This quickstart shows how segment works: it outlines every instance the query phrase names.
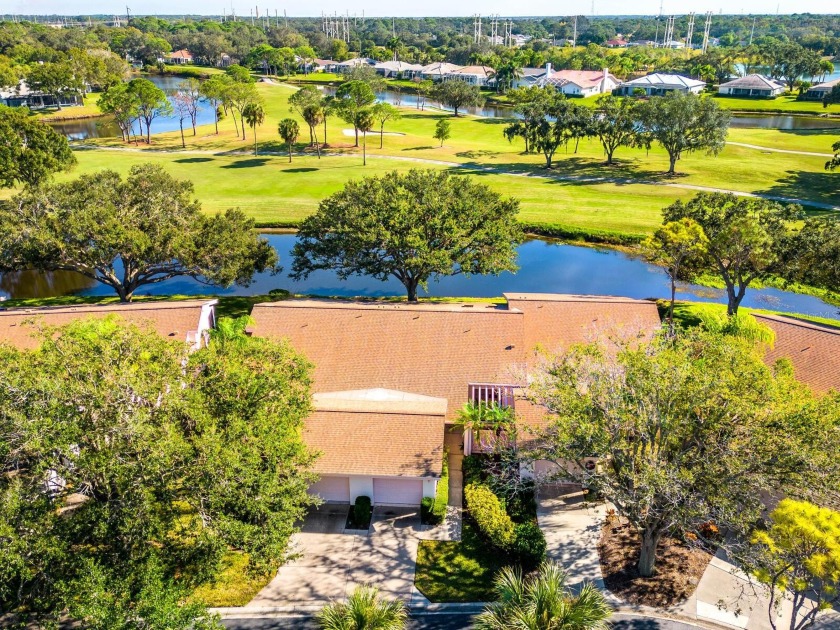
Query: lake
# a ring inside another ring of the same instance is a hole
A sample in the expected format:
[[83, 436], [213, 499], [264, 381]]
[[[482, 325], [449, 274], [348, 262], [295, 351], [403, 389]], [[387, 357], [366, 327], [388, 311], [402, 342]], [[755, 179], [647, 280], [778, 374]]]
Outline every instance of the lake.
[[[498, 276], [449, 277], [430, 283], [428, 293], [421, 291], [421, 295], [465, 297], [494, 297], [506, 292], [535, 292], [624, 296], [634, 298], [666, 298], [669, 294], [669, 281], [662, 269], [625, 253], [609, 249], [579, 246], [532, 238], [518, 248], [519, 271], [515, 274], [505, 273]], [[216, 290], [190, 278], [176, 278], [143, 288], [138, 294], [244, 295], [263, 294], [280, 287], [295, 293], [350, 297], [355, 296], [375, 297], [405, 295], [402, 285], [396, 280], [382, 282], [365, 277], [355, 277], [342, 281], [332, 272], [320, 271], [301, 281], [292, 281], [284, 271], [277, 275], [258, 274], [250, 286]], [[26, 272], [0, 275], [0, 294], [14, 298], [72, 295], [114, 295], [109, 288], [89, 281], [74, 273], [62, 272], [48, 274]], [[840, 309], [814, 297], [770, 288], [748, 290], [743, 306], [829, 317], [837, 317]], [[677, 294], [680, 299], [709, 302], [725, 302], [723, 291], [692, 285], [681, 285]], [[266, 234], [266, 238], [277, 250], [282, 264], [288, 270], [291, 265], [290, 251], [296, 240], [295, 234]]]

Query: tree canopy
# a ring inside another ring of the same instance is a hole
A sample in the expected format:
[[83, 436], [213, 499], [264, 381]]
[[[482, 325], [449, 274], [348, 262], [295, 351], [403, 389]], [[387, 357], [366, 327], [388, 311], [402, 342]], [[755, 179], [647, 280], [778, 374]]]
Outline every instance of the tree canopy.
[[346, 123], [354, 125], [355, 147], [359, 142], [359, 119], [368, 108], [376, 99], [374, 91], [367, 82], [359, 80], [350, 80], [341, 84], [335, 95], [335, 109]]
[[788, 234], [788, 222], [797, 218], [802, 210], [797, 206], [786, 206], [760, 198], [738, 197], [730, 193], [700, 193], [688, 202], [678, 201], [662, 210], [665, 222], [677, 221], [687, 217], [701, 226], [708, 240], [706, 261], [702, 266], [707, 271], [718, 276], [724, 283], [727, 295], [727, 311], [730, 316], [736, 314], [750, 284], [775, 272], [780, 272], [784, 257], [783, 245]]
[[25, 190], [0, 208], [0, 269], [8, 271], [29, 269], [74, 271], [111, 287], [123, 301], [129, 301], [140, 287], [178, 276], [189, 276], [214, 285], [229, 286], [234, 283], [247, 286], [256, 272], [275, 269], [277, 258], [274, 249], [253, 230], [253, 221], [234, 208], [211, 217], [202, 213], [199, 202], [192, 198], [192, 183], [174, 179], [159, 166], [146, 164], [132, 167], [125, 181], [113, 170], [84, 175], [73, 181]]
[[[762, 362], [762, 348], [749, 339], [692, 328], [673, 337], [658, 336], [651, 341], [632, 339], [601, 341], [573, 348], [563, 355], [548, 357], [532, 376], [526, 397], [549, 411], [550, 426], [540, 434], [533, 457], [561, 463], [558, 473], [604, 495], [641, 535], [638, 569], [643, 577], [654, 573], [658, 544], [664, 534], [694, 532], [703, 523], [710, 521], [744, 534], [762, 513], [761, 492], [774, 490], [799, 492], [810, 485], [802, 480], [824, 464], [825, 456], [834, 449], [830, 436], [838, 425], [820, 433], [812, 431], [817, 416], [800, 417], [799, 409], [811, 399], [807, 389], [793, 381], [792, 370], [779, 366], [773, 371]], [[823, 470], [823, 487], [834, 484], [829, 470]], [[600, 458], [592, 470], [585, 465], [588, 457]]]
[[54, 172], [68, 170], [77, 163], [66, 138], [44, 123], [30, 117], [24, 108], [10, 108], [0, 104], [0, 187], [10, 188], [20, 184], [33, 186], [43, 182]]
[[78, 321], [62, 328], [43, 330], [39, 351], [22, 351], [0, 346], [0, 516], [0, 606], [5, 610], [24, 609], [44, 620], [57, 619], [65, 610], [87, 628], [106, 630], [148, 627], [182, 630], [213, 626], [200, 605], [184, 603], [189, 590], [213, 577], [224, 555], [233, 549], [248, 554], [250, 570], [273, 571], [285, 559], [288, 540], [311, 499], [307, 493], [312, 457], [301, 438], [301, 426], [309, 410], [310, 365], [287, 345], [245, 336], [242, 325], [224, 326], [209, 347], [190, 353], [187, 346], [112, 318]]
[[524, 237], [516, 220], [518, 201], [501, 196], [469, 178], [432, 170], [412, 170], [404, 174], [397, 172], [350, 182], [340, 191], [322, 201], [318, 211], [303, 221], [294, 250], [293, 277], [304, 278], [314, 271], [322, 269], [334, 270], [341, 279], [354, 275], [366, 275], [383, 281], [394, 277], [406, 287], [409, 301], [417, 301], [417, 287], [426, 287], [430, 279], [459, 274], [493, 274], [515, 270], [516, 247]]
[[637, 105], [643, 133], [641, 137], [645, 143], [657, 142], [668, 152], [670, 160], [668, 174], [675, 174], [676, 163], [685, 152], [704, 151], [710, 156], [717, 155], [724, 148], [731, 117], [730, 112], [722, 109], [714, 99], [700, 97], [692, 93], [683, 93], [671, 91], [667, 95], [650, 99]]
[[480, 106], [484, 101], [478, 86], [472, 85], [463, 81], [455, 80], [449, 80], [437, 83], [432, 89], [432, 95], [434, 99], [447, 106], [453, 108], [453, 115], [458, 117], [460, 109], [471, 106]]

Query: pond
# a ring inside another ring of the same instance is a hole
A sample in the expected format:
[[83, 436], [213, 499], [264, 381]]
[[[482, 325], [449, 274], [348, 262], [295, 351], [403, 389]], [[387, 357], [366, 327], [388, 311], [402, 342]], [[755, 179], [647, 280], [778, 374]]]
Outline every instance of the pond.
[[[51, 123], [52, 127], [66, 136], [70, 140], [81, 141], [94, 138], [120, 137], [120, 129], [109, 116], [89, 119], [60, 121]], [[155, 118], [152, 123], [152, 135], [165, 132], [178, 131], [180, 127], [179, 119], [177, 115]], [[145, 77], [169, 94], [177, 90], [179, 83], [185, 79], [180, 77], [162, 76], [153, 76]], [[214, 124], [214, 110], [207, 102], [201, 102], [197, 116], [197, 125]], [[187, 117], [184, 121], [185, 135], [192, 134], [190, 121]], [[135, 122], [134, 132], [139, 134], [139, 128]]]
[[[663, 298], [669, 296], [669, 282], [662, 269], [625, 253], [609, 249], [579, 246], [532, 238], [518, 248], [519, 271], [515, 274], [504, 273], [499, 276], [448, 277], [430, 284], [428, 294], [432, 296], [494, 297], [506, 292], [535, 292], [624, 296], [634, 298]], [[333, 272], [319, 271], [302, 281], [292, 281], [284, 271], [277, 275], [263, 274], [256, 276], [251, 286], [216, 290], [190, 278], [177, 278], [143, 288], [138, 294], [200, 294], [240, 295], [263, 294], [277, 287], [297, 293], [331, 296], [364, 296], [371, 297], [404, 295], [403, 286], [395, 280], [382, 282], [365, 277], [354, 277], [342, 282]], [[14, 298], [68, 295], [113, 295], [109, 288], [91, 282], [69, 271], [46, 274], [26, 272], [0, 275], [0, 294]], [[748, 290], [743, 306], [829, 317], [837, 317], [839, 308], [810, 296], [769, 288]], [[678, 291], [678, 298], [697, 301], [724, 302], [723, 291], [685, 284]], [[296, 240], [295, 234], [265, 234], [266, 238], [277, 250], [282, 264], [288, 271], [291, 261], [290, 251]]]

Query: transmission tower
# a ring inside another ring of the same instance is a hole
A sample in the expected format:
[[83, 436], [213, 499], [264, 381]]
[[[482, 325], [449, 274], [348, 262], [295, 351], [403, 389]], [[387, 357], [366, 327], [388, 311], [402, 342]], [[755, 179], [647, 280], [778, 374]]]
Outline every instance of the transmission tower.
[[749, 41], [749, 45], [751, 46], [753, 41], [755, 29], [756, 19], [758, 18], [754, 17], [751, 30]]
[[706, 12], [706, 18], [705, 22], [703, 40], [701, 50], [704, 54], [707, 50], [708, 46], [712, 15], [711, 11]]
[[674, 29], [675, 17], [670, 15], [667, 20], [663, 37], [663, 41], [662, 46], [666, 48], [673, 39], [674, 35]]
[[[695, 13], [691, 12], [689, 15], [688, 26], [686, 38], [686, 47], [687, 51], [691, 51], [695, 22]], [[690, 55], [690, 52], [686, 53]]]

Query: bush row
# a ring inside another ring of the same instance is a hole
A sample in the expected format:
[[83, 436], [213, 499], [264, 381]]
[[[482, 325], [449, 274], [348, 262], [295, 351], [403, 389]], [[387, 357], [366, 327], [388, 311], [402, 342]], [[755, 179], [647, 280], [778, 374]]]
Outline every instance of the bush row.
[[504, 551], [509, 551], [513, 548], [515, 533], [515, 526], [497, 496], [486, 486], [479, 484], [468, 484], [464, 489], [464, 498], [466, 506], [479, 529], [492, 545]]

